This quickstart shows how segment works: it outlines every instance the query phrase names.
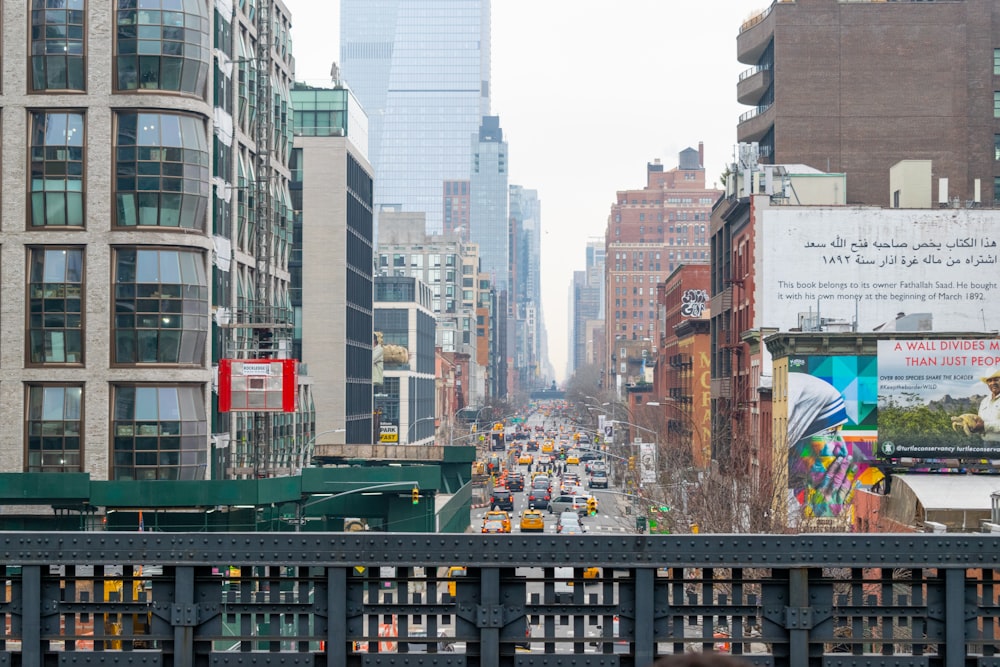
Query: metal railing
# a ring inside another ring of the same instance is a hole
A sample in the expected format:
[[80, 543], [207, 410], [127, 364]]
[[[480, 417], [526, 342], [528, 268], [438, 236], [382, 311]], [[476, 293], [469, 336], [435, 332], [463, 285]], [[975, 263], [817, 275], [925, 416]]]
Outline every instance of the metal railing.
[[1000, 535], [862, 535], [858, 534], [619, 536], [263, 533], [80, 533], [0, 533], [4, 593], [0, 605], [0, 664], [25, 666], [99, 664], [189, 667], [195, 665], [471, 665], [489, 667], [532, 665], [648, 666], [658, 656], [691, 651], [727, 650], [756, 664], [797, 667], [867, 665], [985, 666], [1000, 663]]

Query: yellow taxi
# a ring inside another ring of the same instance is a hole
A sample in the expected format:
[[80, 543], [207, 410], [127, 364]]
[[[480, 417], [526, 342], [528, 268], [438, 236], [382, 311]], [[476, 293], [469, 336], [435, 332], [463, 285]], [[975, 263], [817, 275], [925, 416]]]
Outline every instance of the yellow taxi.
[[542, 445], [542, 453], [550, 453], [554, 452], [554, 442], [551, 440], [545, 440]]
[[505, 511], [499, 510], [492, 510], [485, 513], [483, 521], [485, 523], [493, 521], [500, 521], [503, 526], [503, 532], [511, 533], [511, 522], [509, 514]]
[[523, 512], [521, 516], [520, 527], [521, 532], [544, 532], [544, 514], [539, 510], [530, 509]]
[[450, 566], [445, 576], [449, 579], [448, 584], [448, 592], [450, 596], [455, 597], [457, 588], [456, 583], [454, 580], [455, 577], [465, 577], [467, 574], [467, 570], [465, 567], [455, 566]]
[[533, 463], [533, 456], [530, 454], [524, 453], [519, 456], [518, 463], [522, 465], [528, 465]]
[[577, 465], [580, 463], [579, 458], [577, 454], [568, 454], [564, 462], [568, 465]]
[[584, 579], [595, 579], [599, 578], [601, 573], [601, 569], [597, 567], [589, 567], [584, 569], [583, 575]]

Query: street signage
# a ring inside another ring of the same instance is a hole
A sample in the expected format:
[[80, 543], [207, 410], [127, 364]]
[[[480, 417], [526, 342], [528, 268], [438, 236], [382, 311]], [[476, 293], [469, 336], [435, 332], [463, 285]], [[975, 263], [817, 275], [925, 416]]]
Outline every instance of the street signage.
[[398, 443], [398, 425], [380, 425], [380, 443]]

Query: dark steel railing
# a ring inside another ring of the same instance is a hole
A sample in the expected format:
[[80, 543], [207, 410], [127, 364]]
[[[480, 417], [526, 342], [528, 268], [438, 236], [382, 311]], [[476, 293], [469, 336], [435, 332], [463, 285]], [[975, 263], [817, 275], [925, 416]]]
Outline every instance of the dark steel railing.
[[724, 649], [756, 664], [794, 667], [868, 665], [984, 666], [1000, 664], [1000, 538], [987, 535], [760, 535], [600, 536], [349, 533], [80, 533], [0, 533], [0, 573], [5, 581], [0, 606], [0, 665], [134, 665], [176, 667], [242, 664], [341, 666], [466, 665], [489, 667], [532, 665], [648, 666], [658, 655]]

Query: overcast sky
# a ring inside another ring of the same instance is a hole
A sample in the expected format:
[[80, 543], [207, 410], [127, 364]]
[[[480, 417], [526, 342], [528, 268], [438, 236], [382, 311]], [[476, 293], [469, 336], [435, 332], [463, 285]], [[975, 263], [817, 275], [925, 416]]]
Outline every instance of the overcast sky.
[[[748, 67], [735, 61], [736, 37], [743, 19], [770, 4], [765, 0], [492, 0], [492, 104], [509, 145], [510, 183], [538, 190], [542, 211], [542, 292], [550, 358], [559, 381], [566, 379], [569, 287], [573, 271], [584, 269], [584, 248], [589, 238], [602, 238], [616, 191], [644, 186], [646, 163], [660, 157], [667, 170], [677, 166], [678, 152], [704, 141], [708, 185], [717, 181], [733, 154], [738, 116], [748, 109], [735, 101], [738, 74]], [[296, 79], [317, 85], [329, 84], [330, 64], [339, 58], [339, 0], [284, 0], [292, 14]]]

